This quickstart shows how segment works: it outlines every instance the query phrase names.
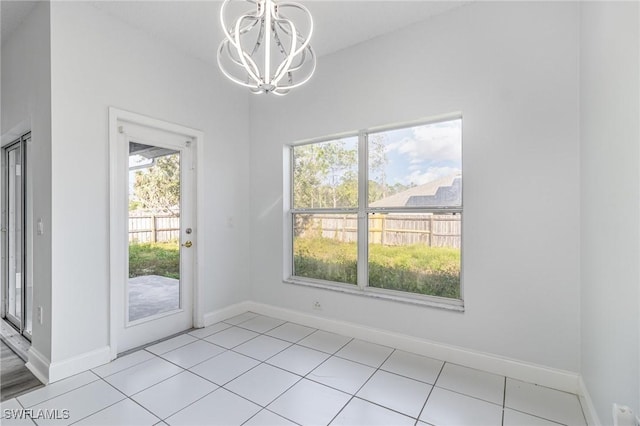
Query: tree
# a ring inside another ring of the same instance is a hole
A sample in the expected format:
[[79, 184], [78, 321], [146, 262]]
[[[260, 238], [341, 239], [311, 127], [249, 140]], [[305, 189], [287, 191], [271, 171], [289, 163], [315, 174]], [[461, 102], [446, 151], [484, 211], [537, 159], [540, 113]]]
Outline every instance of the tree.
[[178, 153], [158, 158], [153, 166], [136, 172], [134, 184], [133, 186], [135, 195], [145, 208], [158, 210], [169, 213], [174, 216], [179, 216], [180, 196], [180, 158]]

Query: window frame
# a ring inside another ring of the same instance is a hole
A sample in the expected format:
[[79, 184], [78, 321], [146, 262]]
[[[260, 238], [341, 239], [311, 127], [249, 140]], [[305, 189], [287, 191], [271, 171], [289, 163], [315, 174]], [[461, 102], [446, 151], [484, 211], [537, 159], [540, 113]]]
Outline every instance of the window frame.
[[[357, 131], [340, 133], [291, 143], [284, 146], [284, 182], [283, 193], [288, 195], [283, 197], [284, 229], [284, 245], [283, 282], [327, 289], [346, 293], [363, 295], [370, 297], [464, 312], [464, 279], [463, 275], [464, 243], [464, 216], [463, 212], [464, 194], [464, 184], [462, 188], [462, 201], [460, 207], [369, 207], [369, 134], [378, 133], [462, 119], [462, 112], [457, 112], [420, 120], [369, 128]], [[369, 286], [369, 261], [368, 257], [369, 239], [369, 214], [410, 213], [459, 214], [461, 218], [460, 253], [460, 299], [455, 299], [373, 287]], [[358, 205], [353, 208], [294, 208], [293, 174], [294, 168], [294, 148], [352, 137], [357, 137], [358, 179]], [[294, 214], [324, 214], [351, 214], [357, 216], [357, 285], [311, 278], [294, 275], [294, 254], [293, 250], [294, 224]], [[461, 146], [464, 138], [461, 130]], [[461, 154], [462, 170], [464, 160]]]

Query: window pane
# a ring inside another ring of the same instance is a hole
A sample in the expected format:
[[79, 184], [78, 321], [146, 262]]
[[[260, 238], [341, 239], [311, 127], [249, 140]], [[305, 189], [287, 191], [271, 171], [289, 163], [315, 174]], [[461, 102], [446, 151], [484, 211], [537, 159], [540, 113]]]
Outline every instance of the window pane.
[[368, 134], [368, 154], [369, 190], [368, 199], [370, 207], [457, 207], [462, 205], [462, 162], [461, 157], [462, 135], [461, 131], [462, 119], [452, 120], [413, 127]]
[[357, 215], [349, 214], [294, 214], [294, 237], [293, 244], [294, 266], [294, 276], [318, 279], [351, 284], [357, 284]]
[[461, 214], [397, 214], [369, 214], [369, 286], [374, 287], [458, 299], [460, 298], [460, 272]]
[[358, 200], [358, 170], [357, 137], [343, 139], [293, 147], [293, 208], [335, 208], [356, 207]]

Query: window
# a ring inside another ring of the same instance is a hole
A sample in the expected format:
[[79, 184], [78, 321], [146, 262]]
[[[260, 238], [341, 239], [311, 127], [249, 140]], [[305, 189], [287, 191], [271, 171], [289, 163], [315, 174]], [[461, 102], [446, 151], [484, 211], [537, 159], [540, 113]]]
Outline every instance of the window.
[[397, 128], [362, 132], [343, 137], [294, 145], [289, 148], [291, 165], [291, 206], [289, 213], [291, 240], [287, 255], [291, 259], [290, 280], [309, 284], [335, 286], [347, 291], [357, 291], [383, 296], [428, 300], [461, 305], [461, 298], [462, 132], [462, 118], [456, 118]]

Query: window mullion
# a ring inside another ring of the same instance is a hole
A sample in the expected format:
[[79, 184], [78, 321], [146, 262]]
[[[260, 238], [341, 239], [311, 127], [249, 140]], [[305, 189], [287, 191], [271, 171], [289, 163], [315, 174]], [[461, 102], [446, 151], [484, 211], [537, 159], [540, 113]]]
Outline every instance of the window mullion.
[[368, 220], [366, 210], [368, 194], [368, 155], [367, 132], [361, 131], [358, 135], [358, 234], [357, 245], [358, 249], [357, 262], [357, 283], [360, 288], [364, 290], [368, 284]]

